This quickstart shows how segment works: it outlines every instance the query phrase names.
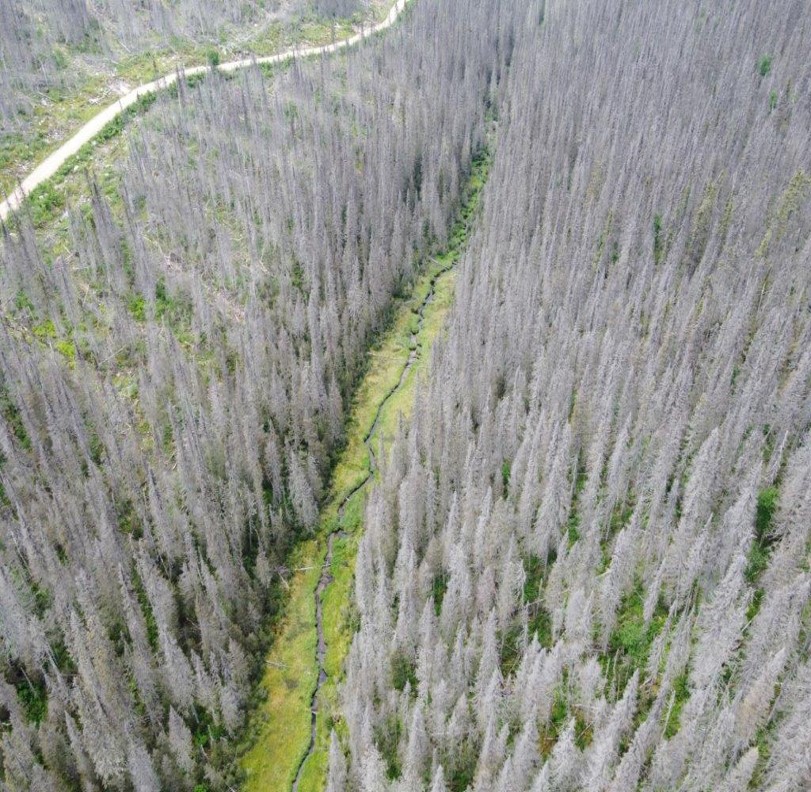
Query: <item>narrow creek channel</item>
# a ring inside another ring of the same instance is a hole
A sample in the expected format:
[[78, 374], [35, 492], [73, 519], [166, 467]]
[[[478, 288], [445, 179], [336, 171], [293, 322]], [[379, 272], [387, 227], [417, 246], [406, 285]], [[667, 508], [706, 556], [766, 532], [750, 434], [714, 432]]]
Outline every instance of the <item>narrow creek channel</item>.
[[[304, 768], [315, 748], [317, 732], [318, 704], [318, 697], [322, 687], [328, 676], [325, 667], [327, 647], [324, 631], [323, 616], [323, 595], [333, 579], [331, 571], [335, 540], [346, 536], [345, 532], [339, 529], [330, 533], [327, 538], [327, 549], [320, 576], [314, 591], [317, 635], [316, 656], [318, 675], [310, 706], [311, 717], [309, 745], [298, 766], [292, 786], [292, 792], [297, 792]], [[347, 504], [354, 496], [368, 485], [377, 470], [377, 463], [373, 443], [379, 424], [382, 413], [388, 403], [402, 388], [411, 369], [419, 358], [421, 353], [420, 337], [422, 333], [425, 317], [425, 310], [434, 298], [436, 285], [439, 278], [454, 268], [458, 262], [456, 259], [453, 263], [439, 270], [431, 277], [428, 290], [417, 311], [418, 318], [417, 331], [411, 335], [409, 355], [402, 369], [397, 383], [385, 396], [378, 405], [371, 427], [365, 436], [364, 441], [369, 457], [369, 472], [343, 500], [338, 509], [339, 518], [343, 516]]]

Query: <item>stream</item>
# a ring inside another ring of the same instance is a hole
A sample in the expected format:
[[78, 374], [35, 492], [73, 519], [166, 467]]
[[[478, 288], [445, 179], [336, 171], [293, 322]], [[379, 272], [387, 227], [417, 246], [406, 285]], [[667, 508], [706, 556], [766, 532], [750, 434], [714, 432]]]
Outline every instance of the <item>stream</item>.
[[[319, 579], [314, 592], [316, 613], [316, 627], [317, 633], [316, 660], [318, 668], [318, 676], [310, 707], [311, 715], [310, 737], [308, 747], [298, 766], [292, 786], [292, 792], [297, 792], [304, 766], [314, 751], [317, 731], [318, 697], [327, 676], [325, 661], [327, 647], [323, 627], [323, 595], [333, 579], [331, 571], [335, 539], [347, 537], [346, 531], [338, 529], [330, 533], [327, 538], [327, 550]], [[431, 278], [429, 288], [419, 307], [417, 331], [411, 335], [409, 356], [402, 370], [397, 383], [379, 403], [371, 426], [363, 440], [369, 455], [369, 473], [345, 496], [338, 509], [339, 524], [347, 504], [358, 492], [367, 486], [377, 470], [377, 465], [373, 442], [383, 410], [388, 402], [402, 387], [411, 369], [420, 356], [419, 337], [423, 329], [425, 309], [433, 299], [437, 280], [457, 265], [454, 263], [440, 270]]]

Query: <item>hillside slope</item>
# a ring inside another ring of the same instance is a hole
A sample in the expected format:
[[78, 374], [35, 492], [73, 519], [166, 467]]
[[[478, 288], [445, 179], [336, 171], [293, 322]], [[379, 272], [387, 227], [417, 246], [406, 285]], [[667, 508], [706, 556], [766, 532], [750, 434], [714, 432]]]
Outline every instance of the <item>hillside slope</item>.
[[[288, 550], [312, 532], [334, 456], [343, 442], [345, 416], [371, 344], [387, 325], [395, 294], [408, 293], [426, 253], [443, 241], [458, 208], [465, 175], [483, 140], [487, 107], [500, 63], [498, 25], [482, 6], [459, 0], [456, 11], [485, 14], [488, 24], [457, 27], [450, 9], [424, 3], [389, 35], [333, 61], [301, 65], [269, 80], [259, 68], [218, 76], [163, 94], [128, 134], [128, 159], [98, 183], [88, 176], [84, 192], [43, 231], [33, 228], [25, 209], [5, 227], [0, 257], [0, 665], [0, 779], [5, 788], [222, 789], [238, 782], [236, 752], [281, 597]], [[446, 30], [443, 47], [433, 45], [435, 30]]]
[[360, 616], [342, 695], [344, 719], [332, 744], [329, 790], [532, 790], [798, 790], [811, 785], [809, 754], [809, 539], [811, 528], [811, 70], [811, 12], [803, 2], [659, 2], [533, 2], [517, 38], [492, 172], [484, 194], [484, 212], [462, 264], [450, 329], [368, 505], [356, 569], [355, 597]]

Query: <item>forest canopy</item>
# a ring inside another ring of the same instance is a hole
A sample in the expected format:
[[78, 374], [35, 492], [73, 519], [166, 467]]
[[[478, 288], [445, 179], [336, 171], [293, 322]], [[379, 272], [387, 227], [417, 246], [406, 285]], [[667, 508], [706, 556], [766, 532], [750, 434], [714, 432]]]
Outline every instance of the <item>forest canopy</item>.
[[[431, 258], [465, 228], [452, 305], [410, 409], [369, 478], [349, 599], [340, 611], [350, 632], [323, 762], [328, 792], [807, 791], [811, 780], [811, 6], [802, 0], [495, 0], [415, 0], [395, 27], [341, 56], [181, 83], [131, 122], [125, 156], [108, 180], [87, 175], [83, 193], [44, 231], [29, 204], [3, 227], [0, 278], [0, 790], [224, 790], [240, 784], [239, 752], [285, 595], [291, 548], [314, 535], [369, 355]], [[474, 213], [462, 213], [467, 183], [487, 152], [488, 171]], [[182, 0], [172, 23], [200, 32], [192, 0]], [[321, 5], [322, 15], [355, 13], [345, 3]], [[236, 11], [217, 5], [205, 25]], [[84, 4], [71, 2], [61, 12], [77, 19]]]

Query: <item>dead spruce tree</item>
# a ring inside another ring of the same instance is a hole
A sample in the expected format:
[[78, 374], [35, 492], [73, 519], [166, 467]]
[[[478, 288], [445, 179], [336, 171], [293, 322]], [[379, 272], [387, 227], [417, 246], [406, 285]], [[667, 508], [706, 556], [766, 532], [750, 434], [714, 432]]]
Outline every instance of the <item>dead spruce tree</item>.
[[432, 369], [416, 398], [412, 417], [369, 500], [354, 589], [361, 624], [350, 651], [341, 701], [348, 731], [342, 750], [331, 749], [332, 776], [348, 790], [590, 790], [801, 790], [811, 778], [808, 686], [811, 397], [811, 128], [808, 5], [784, 0], [767, 9], [759, 2], [572, 2], [527, 5], [526, 22], [517, 27], [493, 167], [461, 272], [447, 337], [434, 349]]
[[509, 55], [509, 9], [475, 0], [418, 4], [402, 27], [339, 59], [295, 65], [272, 81], [255, 68], [229, 79], [219, 75], [163, 96], [130, 134], [130, 153], [115, 191], [89, 180], [87, 198], [69, 210], [56, 248], [34, 232], [23, 212], [4, 230], [0, 267], [0, 520], [0, 764], [2, 789], [219, 789], [234, 781], [232, 738], [240, 730], [261, 663], [287, 548], [312, 529], [332, 457], [340, 445], [347, 405], [360, 375], [366, 350], [386, 323], [395, 294], [409, 288], [421, 259], [447, 234]]

